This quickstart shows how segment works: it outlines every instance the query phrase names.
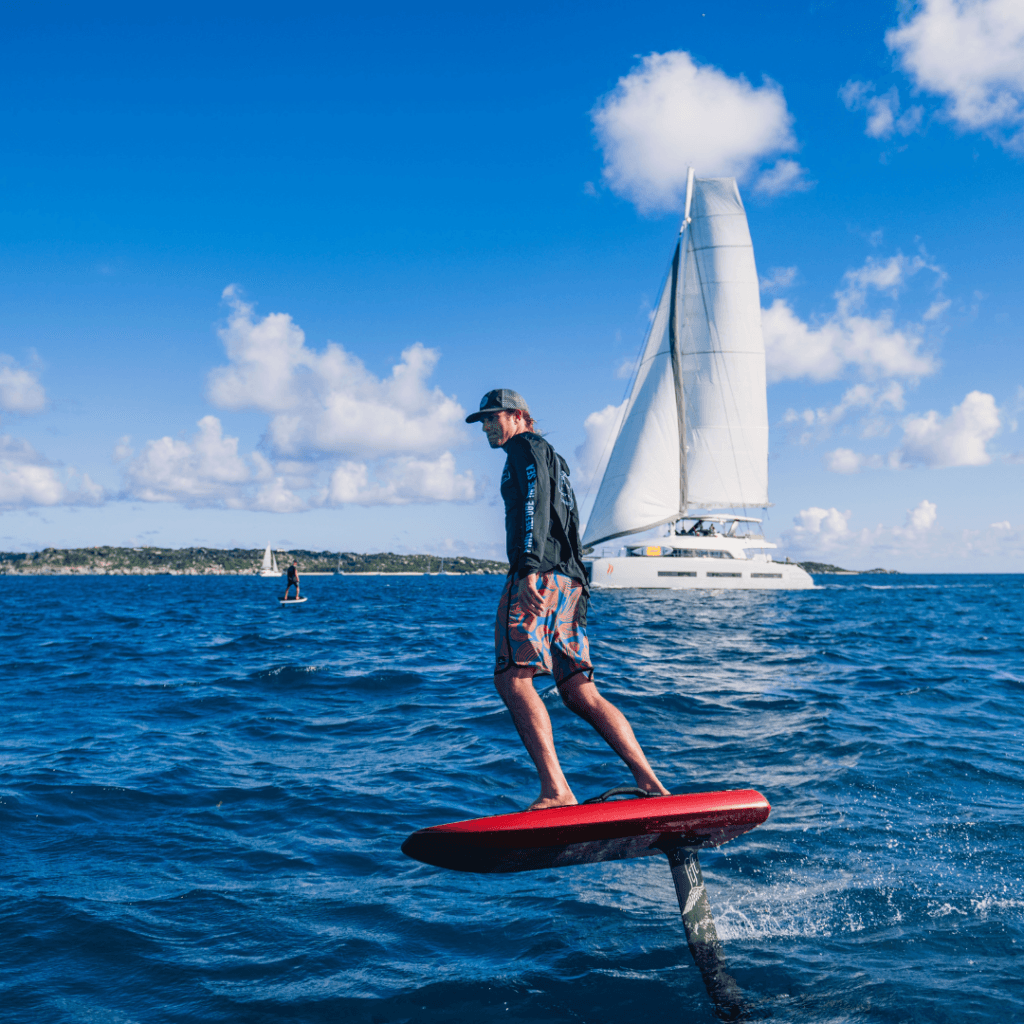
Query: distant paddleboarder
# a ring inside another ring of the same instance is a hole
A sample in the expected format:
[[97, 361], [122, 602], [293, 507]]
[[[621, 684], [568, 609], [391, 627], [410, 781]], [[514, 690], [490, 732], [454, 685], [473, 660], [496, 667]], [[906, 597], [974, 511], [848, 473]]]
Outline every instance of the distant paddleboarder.
[[567, 464], [539, 434], [524, 399], [515, 391], [497, 388], [484, 395], [478, 411], [467, 417], [466, 423], [480, 422], [491, 448], [502, 448], [507, 456], [500, 487], [504, 501], [509, 574], [499, 604], [495, 630], [496, 655], [495, 684], [539, 773], [542, 792], [529, 809], [540, 809], [577, 803], [557, 759], [549, 715], [532, 682], [536, 672], [552, 674], [564, 704], [592, 726], [632, 770], [637, 786], [651, 793], [668, 794], [651, 768], [625, 716], [596, 691], [585, 624], [590, 585], [581, 558], [578, 513]]
[[294, 561], [287, 567], [287, 585], [284, 599], [289, 600], [289, 593], [291, 588], [295, 586], [295, 600], [299, 599], [299, 575], [296, 561]]

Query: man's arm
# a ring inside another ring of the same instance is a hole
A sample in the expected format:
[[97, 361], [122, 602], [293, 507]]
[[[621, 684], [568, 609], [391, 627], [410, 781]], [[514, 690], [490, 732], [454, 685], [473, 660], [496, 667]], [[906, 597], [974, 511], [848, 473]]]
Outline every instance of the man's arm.
[[539, 459], [533, 445], [527, 441], [518, 446], [522, 456], [521, 469], [524, 498], [524, 552], [520, 563], [519, 578], [538, 574], [547, 543], [550, 526], [550, 474], [545, 463]]
[[546, 599], [537, 589], [537, 580], [550, 526], [550, 475], [545, 464], [539, 460], [532, 444], [525, 441], [516, 445], [510, 461], [524, 497], [522, 512], [524, 535], [524, 550], [519, 567], [519, 599], [524, 608], [533, 615], [541, 615], [546, 609]]

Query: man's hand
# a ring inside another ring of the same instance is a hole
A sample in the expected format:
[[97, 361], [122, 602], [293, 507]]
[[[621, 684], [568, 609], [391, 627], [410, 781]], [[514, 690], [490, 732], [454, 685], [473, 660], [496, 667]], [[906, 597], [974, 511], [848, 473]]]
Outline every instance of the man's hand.
[[547, 595], [542, 594], [537, 588], [538, 574], [531, 574], [522, 578], [519, 583], [518, 596], [520, 604], [528, 613], [538, 617], [544, 614], [547, 609], [548, 601]]

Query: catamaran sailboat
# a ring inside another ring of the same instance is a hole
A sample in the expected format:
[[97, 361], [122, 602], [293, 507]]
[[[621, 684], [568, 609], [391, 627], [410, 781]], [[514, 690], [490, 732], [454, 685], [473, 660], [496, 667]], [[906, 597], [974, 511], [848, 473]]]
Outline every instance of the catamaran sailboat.
[[271, 549], [269, 543], [264, 552], [261, 569], [259, 573], [260, 577], [280, 577], [281, 573], [278, 567], [275, 556]]
[[[595, 550], [589, 563], [593, 587], [625, 588], [800, 589], [813, 587], [813, 580], [799, 565], [773, 561], [767, 551], [776, 547], [760, 534], [758, 518], [714, 510], [767, 508], [768, 425], [765, 362], [758, 283], [751, 238], [743, 204], [734, 178], [695, 179], [692, 168], [688, 175], [684, 219], [662, 295], [635, 372], [627, 403], [582, 541]], [[609, 550], [608, 541], [664, 527], [666, 536]]]

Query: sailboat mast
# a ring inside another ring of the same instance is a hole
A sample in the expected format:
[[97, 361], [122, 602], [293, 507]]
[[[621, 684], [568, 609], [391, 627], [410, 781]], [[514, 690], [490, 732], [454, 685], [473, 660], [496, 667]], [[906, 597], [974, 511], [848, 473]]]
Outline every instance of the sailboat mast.
[[686, 257], [686, 232], [691, 220], [690, 213], [694, 180], [694, 170], [691, 166], [688, 170], [684, 214], [672, 266], [672, 276], [669, 333], [679, 439], [680, 478], [679, 508], [681, 516], [686, 514], [688, 502], [686, 440], [686, 409], [682, 373], [682, 357], [680, 339], [680, 320], [682, 312], [679, 308], [679, 295], [680, 271], [685, 269], [683, 263]]

